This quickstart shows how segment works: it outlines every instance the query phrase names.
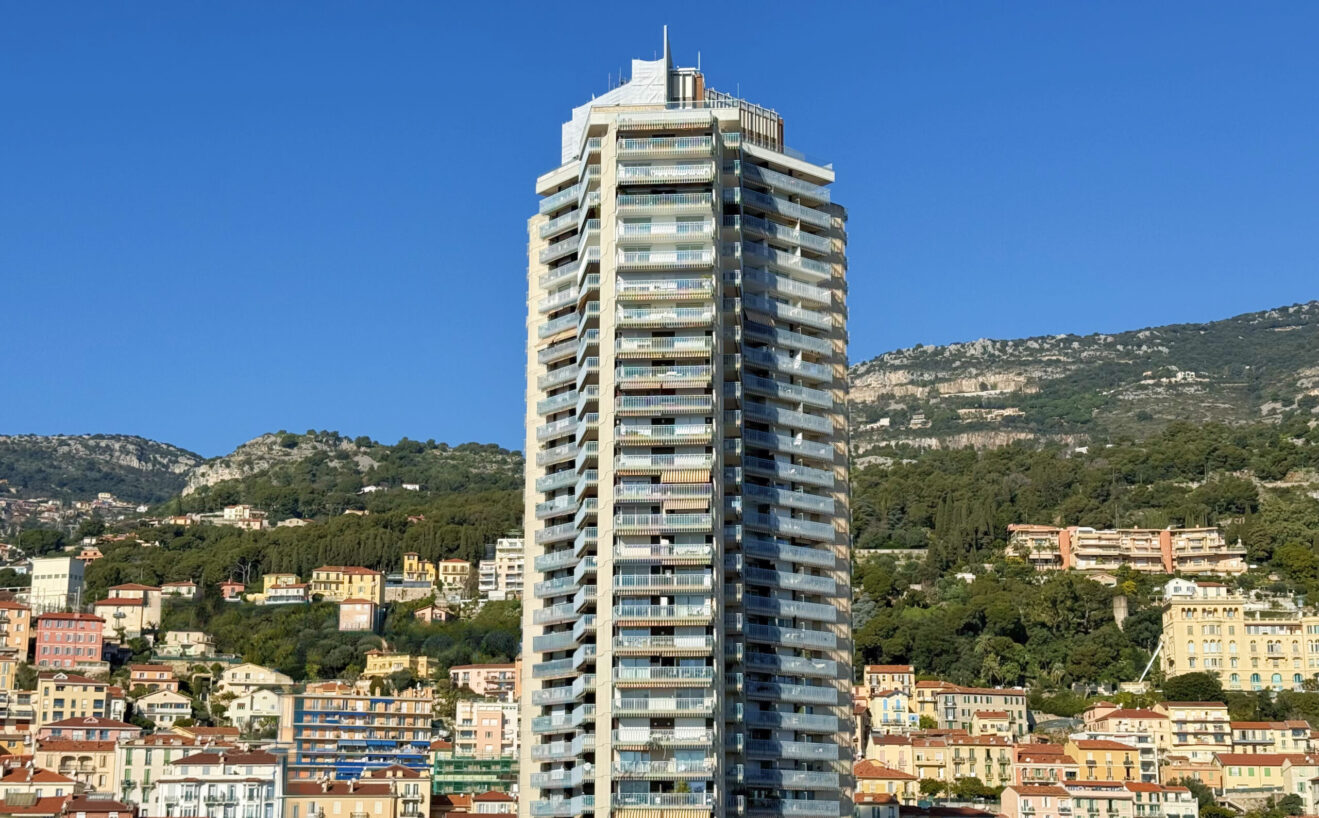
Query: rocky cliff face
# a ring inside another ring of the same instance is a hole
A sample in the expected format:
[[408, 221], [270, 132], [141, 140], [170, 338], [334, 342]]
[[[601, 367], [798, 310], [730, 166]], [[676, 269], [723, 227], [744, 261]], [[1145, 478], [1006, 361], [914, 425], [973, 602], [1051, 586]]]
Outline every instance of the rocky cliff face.
[[859, 456], [876, 447], [907, 445], [922, 447], [966, 446], [993, 447], [1024, 439], [1046, 438], [1075, 445], [1124, 433], [1140, 434], [1176, 420], [1235, 422], [1267, 416], [1319, 392], [1319, 302], [1310, 302], [1204, 324], [1173, 325], [1112, 334], [1050, 336], [1013, 340], [981, 340], [938, 347], [919, 347], [887, 353], [851, 368], [852, 448]]
[[376, 461], [365, 454], [363, 449], [350, 439], [336, 435], [308, 435], [264, 434], [241, 445], [232, 453], [198, 465], [188, 473], [182, 493], [187, 495], [203, 487], [268, 471], [280, 465], [298, 462], [318, 453], [349, 455], [347, 460], [355, 464], [358, 471], [365, 471], [376, 465]]
[[93, 497], [99, 492], [110, 492], [120, 499], [131, 502], [156, 502], [176, 493], [186, 484], [185, 475], [203, 461], [200, 456], [178, 447], [133, 436], [117, 435], [59, 435], [53, 436], [9, 435], [0, 437], [0, 477], [9, 493], [27, 497], [43, 496], [56, 498]]

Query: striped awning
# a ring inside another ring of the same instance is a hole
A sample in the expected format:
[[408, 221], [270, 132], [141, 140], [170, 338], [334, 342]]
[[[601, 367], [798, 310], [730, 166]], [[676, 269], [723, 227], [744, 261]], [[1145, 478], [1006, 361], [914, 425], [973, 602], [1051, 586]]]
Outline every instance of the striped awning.
[[660, 474], [660, 483], [693, 483], [708, 484], [710, 481], [710, 474], [709, 470], [690, 469], [686, 470], [665, 471]]

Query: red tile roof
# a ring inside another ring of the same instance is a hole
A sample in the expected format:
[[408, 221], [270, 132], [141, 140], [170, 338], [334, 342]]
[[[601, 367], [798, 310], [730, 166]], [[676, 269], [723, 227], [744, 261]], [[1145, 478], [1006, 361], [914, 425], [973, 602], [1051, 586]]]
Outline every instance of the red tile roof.
[[120, 590], [143, 591], [158, 591], [160, 587], [134, 583], [129, 583], [110, 587], [109, 590], [113, 591]]
[[1077, 740], [1073, 742], [1079, 749], [1092, 750], [1114, 750], [1133, 751], [1137, 749], [1135, 746], [1116, 741], [1103, 739], [1087, 739], [1085, 740]]
[[314, 781], [289, 781], [285, 786], [285, 794], [296, 796], [316, 796], [324, 794], [336, 796], [345, 796], [350, 794], [379, 796], [390, 795], [392, 791], [392, 785], [385, 782], [354, 782], [338, 780], [328, 782]]
[[1009, 788], [1019, 795], [1030, 796], [1042, 796], [1067, 797], [1070, 795], [1063, 787], [1054, 785], [1014, 785]]
[[475, 795], [471, 798], [473, 802], [516, 802], [517, 799], [506, 793], [495, 791], [487, 791], [487, 792]]
[[63, 728], [88, 727], [93, 727], [105, 729], [119, 729], [140, 731], [142, 728], [132, 724], [112, 719], [100, 717], [72, 717], [43, 725], [42, 729], [57, 727]]
[[893, 780], [916, 781], [917, 777], [868, 759], [854, 763], [854, 775], [857, 779], [880, 780]]

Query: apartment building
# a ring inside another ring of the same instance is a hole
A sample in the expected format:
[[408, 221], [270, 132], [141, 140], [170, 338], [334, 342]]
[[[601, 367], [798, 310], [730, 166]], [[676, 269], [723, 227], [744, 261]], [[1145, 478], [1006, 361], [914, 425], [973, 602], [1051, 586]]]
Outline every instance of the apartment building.
[[869, 696], [873, 697], [884, 691], [898, 691], [904, 693], [909, 699], [914, 696], [915, 675], [911, 665], [866, 665], [863, 671], [863, 685], [867, 688]]
[[1309, 723], [1303, 720], [1287, 720], [1289, 721], [1260, 722], [1234, 721], [1230, 722], [1232, 748], [1234, 753], [1281, 753], [1285, 754], [1310, 753], [1312, 748], [1311, 729]]
[[102, 663], [104, 619], [93, 614], [77, 613], [47, 613], [37, 616], [35, 623], [36, 642], [35, 659], [36, 666], [46, 668], [62, 668], [101, 667]]
[[1319, 675], [1319, 609], [1299, 606], [1291, 597], [1272, 597], [1257, 592], [1249, 594], [1231, 592], [1218, 583], [1172, 581], [1165, 589], [1166, 608], [1162, 619], [1162, 663], [1166, 676], [1202, 671], [1215, 673], [1226, 690], [1301, 690], [1305, 680]]
[[1077, 780], [1084, 782], [1102, 781], [1109, 782], [1141, 781], [1142, 774], [1138, 749], [1132, 744], [1106, 739], [1083, 739], [1071, 737], [1065, 746], [1065, 753], [1077, 762], [1078, 768]]
[[38, 673], [36, 694], [33, 699], [37, 725], [43, 725], [76, 717], [110, 717], [108, 683], [70, 673], [49, 671]]
[[0, 649], [13, 651], [20, 660], [25, 660], [28, 654], [31, 641], [34, 637], [31, 610], [28, 606], [11, 600], [0, 600]]
[[465, 699], [457, 702], [454, 724], [454, 755], [483, 759], [516, 756], [518, 748], [518, 703], [484, 699], [473, 700]]
[[224, 669], [215, 685], [216, 692], [222, 694], [245, 695], [259, 689], [270, 687], [281, 687], [293, 685], [292, 678], [276, 670], [252, 663], [244, 663]]
[[84, 563], [75, 557], [42, 557], [31, 559], [30, 575], [31, 581], [27, 601], [33, 612], [40, 613], [77, 610], [82, 604], [82, 593], [84, 582]]
[[1019, 744], [1014, 747], [1014, 785], [1048, 785], [1077, 780], [1079, 776], [1079, 766], [1075, 759], [1066, 754], [1064, 746], [1051, 744]]
[[1168, 716], [1169, 753], [1197, 761], [1209, 761], [1217, 753], [1230, 752], [1232, 748], [1232, 735], [1227, 705], [1219, 702], [1162, 702], [1154, 706], [1154, 710]]
[[499, 538], [494, 545], [487, 548], [487, 557], [478, 563], [479, 583], [478, 588], [482, 598], [492, 600], [502, 600], [522, 597], [525, 574], [525, 557], [524, 540], [520, 538]]
[[152, 794], [148, 809], [151, 816], [196, 816], [219, 815], [270, 818], [279, 815], [283, 802], [284, 772], [282, 758], [265, 751], [245, 751], [230, 749], [219, 749], [199, 752], [171, 762], [169, 773], [161, 777]]
[[1135, 751], [1137, 769], [1136, 774], [1128, 780], [1152, 783], [1160, 783], [1160, 763], [1164, 756], [1166, 746], [1158, 743], [1160, 737], [1142, 732], [1104, 732], [1088, 731], [1073, 733], [1069, 738], [1074, 741], [1083, 741], [1087, 740], [1117, 743], [1131, 747]]
[[924, 681], [915, 684], [918, 715], [933, 718], [939, 730], [973, 730], [976, 714], [986, 711], [1006, 714], [1009, 734], [1025, 737], [1030, 731], [1027, 691], [1017, 688], [981, 688], [965, 687], [941, 681]]
[[411, 671], [418, 679], [428, 679], [432, 671], [431, 659], [427, 656], [396, 653], [371, 649], [366, 655], [366, 664], [360, 676], [368, 678], [388, 676], [393, 673], [406, 670]]
[[452, 666], [449, 670], [450, 683], [456, 687], [465, 687], [479, 696], [495, 698], [507, 701], [519, 701], [521, 692], [521, 658], [512, 663], [493, 663]]
[[952, 782], [963, 778], [976, 777], [989, 786], [1005, 786], [1014, 783], [1015, 749], [1010, 738], [999, 736], [972, 736], [957, 731], [940, 735], [874, 736], [867, 750], [867, 758], [890, 768], [924, 779]]
[[560, 164], [537, 179], [538, 213], [529, 220], [526, 535], [531, 580], [524, 609], [522, 815], [628, 814], [634, 810], [697, 810], [719, 816], [746, 811], [769, 815], [850, 814], [851, 658], [845, 407], [846, 361], [845, 210], [832, 202], [833, 170], [785, 148], [783, 119], [774, 111], [710, 89], [699, 69], [675, 68], [666, 40], [658, 60], [633, 60], [631, 79], [575, 109], [562, 131]]
[[503, 792], [516, 791], [517, 783], [517, 758], [513, 756], [500, 756], [481, 759], [473, 756], [455, 755], [453, 742], [439, 740], [431, 743], [430, 750], [432, 765], [431, 780], [434, 794], [476, 794], [494, 790]]
[[919, 727], [919, 716], [909, 694], [897, 689], [886, 689], [873, 694], [869, 697], [867, 707], [871, 730], [883, 733], [904, 733], [913, 731]]
[[162, 779], [170, 775], [173, 762], [205, 750], [232, 749], [231, 745], [169, 733], [157, 733], [118, 743], [115, 747], [114, 774], [115, 790], [119, 796], [128, 801], [146, 805], [150, 802], [152, 793]]
[[367, 772], [396, 764], [423, 771], [428, 765], [427, 752], [431, 739], [432, 694], [429, 689], [413, 688], [394, 696], [371, 695], [366, 685], [352, 686], [337, 682], [308, 684], [304, 692], [288, 694], [282, 698], [278, 737], [281, 743], [289, 746], [288, 767], [290, 778], [312, 779], [325, 775], [342, 780], [359, 778]]
[[853, 764], [853, 773], [855, 784], [855, 793], [858, 798], [863, 795], [890, 795], [900, 802], [906, 804], [915, 803], [920, 796], [917, 778], [913, 775], [887, 767], [871, 760], [863, 759]]
[[178, 691], [180, 685], [172, 667], [168, 665], [142, 664], [129, 665], [130, 678], [129, 685], [130, 690], [140, 687], [144, 688], [149, 692], [160, 690]]
[[371, 816], [375, 818], [429, 818], [431, 796], [429, 784], [418, 771], [397, 765], [372, 771], [360, 780], [338, 781], [291, 781], [285, 786], [283, 818], [320, 818], [324, 816]]
[[1173, 574], [1237, 575], [1247, 571], [1246, 550], [1240, 541], [1229, 545], [1218, 528], [1162, 529], [1127, 529], [1105, 530], [1075, 526], [1064, 528], [1027, 524], [1009, 524], [1009, 551], [1028, 561], [1038, 570], [1069, 570], [1110, 573], [1124, 566], [1144, 573]]
[[361, 599], [371, 601], [378, 606], [384, 604], [385, 576], [380, 572], [358, 566], [323, 566], [313, 570], [310, 586], [311, 593], [320, 595], [326, 600], [340, 602], [350, 599]]

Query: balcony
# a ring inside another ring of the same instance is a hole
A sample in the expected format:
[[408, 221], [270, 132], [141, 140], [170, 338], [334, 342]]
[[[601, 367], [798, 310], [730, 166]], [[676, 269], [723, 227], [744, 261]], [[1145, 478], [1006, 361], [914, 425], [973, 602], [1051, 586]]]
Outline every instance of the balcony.
[[619, 184], [653, 184], [696, 183], [713, 181], [715, 170], [713, 161], [694, 163], [662, 165], [620, 165], [617, 170], [617, 180]]
[[563, 190], [550, 195], [542, 199], [539, 203], [538, 210], [540, 214], [546, 214], [558, 209], [570, 203], [576, 202], [582, 190], [583, 184], [579, 183]]
[[654, 544], [642, 545], [620, 544], [615, 546], [614, 557], [616, 562], [671, 562], [677, 564], [708, 564], [712, 558], [713, 552], [712, 546], [707, 544]]
[[820, 185], [763, 167], [743, 162], [742, 167], [743, 178], [775, 189], [776, 191], [808, 198], [821, 203], [829, 203], [831, 199], [829, 189]]
[[837, 717], [829, 715], [787, 713], [770, 710], [760, 710], [750, 709], [746, 714], [746, 725], [776, 729], [784, 729], [814, 733], [836, 733], [840, 728], [840, 723]]
[[569, 576], [536, 583], [533, 587], [534, 596], [538, 598], [546, 598], [564, 595], [577, 590], [577, 584], [573, 577]]
[[619, 270], [678, 270], [690, 268], [707, 268], [715, 265], [715, 253], [711, 247], [691, 250], [625, 250], [618, 253], [616, 264]]
[[748, 811], [755, 813], [768, 813], [787, 816], [806, 816], [814, 818], [837, 818], [841, 815], [839, 802], [823, 800], [750, 798], [747, 803]]
[[747, 784], [774, 788], [791, 789], [836, 789], [839, 785], [839, 777], [837, 773], [791, 770], [751, 768], [745, 771], [743, 778]]
[[574, 675], [575, 671], [572, 658], [539, 662], [532, 667], [533, 678], [542, 679], [559, 678]]
[[742, 521], [746, 527], [782, 535], [814, 540], [827, 543], [834, 541], [837, 535], [832, 524], [798, 519], [789, 516], [748, 512], [743, 512]]
[[707, 532], [713, 528], [713, 515], [706, 513], [687, 514], [675, 513], [673, 514], [619, 514], [614, 517], [615, 532], [624, 535], [642, 535], [681, 532]]
[[533, 624], [542, 625], [556, 624], [573, 621], [579, 616], [572, 603], [561, 603], [550, 607], [534, 610], [532, 616]]
[[820, 649], [834, 649], [837, 645], [837, 639], [835, 635], [827, 631], [780, 627], [754, 624], [747, 624], [745, 630], [748, 639], [759, 642], [790, 647]]
[[787, 759], [837, 761], [840, 756], [838, 744], [828, 743], [748, 740], [746, 746], [748, 755], [766, 758], [783, 758]]
[[829, 550], [787, 544], [756, 537], [747, 537], [743, 542], [743, 549], [748, 555], [823, 568], [833, 568], [836, 563], [836, 556]]
[[833, 351], [832, 342], [828, 339], [779, 328], [775, 328], [752, 321], [746, 321], [743, 325], [743, 331], [747, 340], [764, 342], [780, 348], [791, 348], [823, 355], [830, 355]]
[[713, 746], [715, 733], [711, 730], [691, 727], [671, 730], [640, 728], [623, 728], [613, 731], [612, 740], [617, 745], [633, 747], [662, 746]]
[[783, 400], [801, 403], [817, 408], [829, 410], [834, 406], [833, 396], [829, 392], [753, 375], [745, 375], [743, 381], [748, 391]]
[[743, 467], [750, 473], [758, 474], [792, 482], [823, 487], [832, 487], [834, 483], [834, 476], [832, 471], [811, 468], [783, 461], [769, 460], [748, 456], [743, 458]]
[[616, 200], [617, 209], [621, 212], [678, 212], [709, 211], [713, 209], [713, 194], [709, 192], [692, 192], [686, 193], [643, 194], [619, 194]]
[[788, 508], [793, 508], [823, 514], [833, 514], [835, 507], [834, 500], [828, 496], [809, 494], [803, 491], [796, 491], [746, 483], [743, 487], [743, 495], [748, 502], [767, 503]]
[[760, 366], [798, 377], [808, 378], [818, 382], [827, 383], [833, 380], [832, 370], [828, 366], [801, 360], [788, 355], [750, 347], [744, 347], [742, 353], [744, 362], [749, 366]]
[[546, 449], [537, 451], [535, 461], [538, 466], [546, 466], [573, 460], [580, 450], [573, 442]]
[[[828, 289], [796, 281], [790, 278], [752, 267], [747, 267], [742, 272], [743, 281], [750, 285], [755, 285], [755, 289], [779, 294], [786, 297], [807, 300], [826, 308], [832, 304], [832, 293]], [[764, 257], [770, 253], [778, 252], [771, 249], [757, 252]], [[754, 245], [747, 245], [748, 248], [754, 249]]]
[[713, 585], [712, 574], [703, 572], [698, 574], [617, 574], [613, 579], [615, 588], [623, 592], [676, 591], [682, 592], [686, 589], [710, 589]]
[[823, 254], [831, 253], [833, 248], [831, 239], [750, 215], [724, 217], [723, 225], [727, 227], [740, 228], [746, 232], [756, 234], [785, 243], [792, 244]]
[[616, 342], [616, 352], [619, 357], [693, 356], [707, 357], [711, 354], [713, 347], [711, 338], [707, 336], [679, 336], [677, 337], [619, 337]]
[[755, 652], [749, 652], [746, 656], [746, 664], [749, 669], [782, 675], [835, 679], [838, 675], [838, 664], [831, 660]]
[[747, 418], [817, 433], [826, 434], [833, 434], [833, 423], [829, 418], [762, 403], [746, 402], [742, 410]]
[[726, 203], [740, 204], [766, 212], [781, 215], [791, 219], [827, 229], [833, 225], [833, 217], [826, 213], [771, 195], [743, 188], [724, 189], [723, 196]]
[[614, 667], [615, 682], [621, 686], [642, 686], [659, 687], [682, 686], [708, 686], [714, 678], [714, 667], [663, 666], [649, 667]]
[[615, 469], [622, 472], [645, 473], [678, 469], [709, 470], [714, 464], [714, 454], [621, 454], [616, 456], [614, 463]]
[[615, 777], [628, 779], [673, 778], [696, 778], [711, 777], [715, 767], [713, 758], [698, 760], [676, 759], [639, 761], [617, 761], [612, 764], [612, 772]]
[[658, 655], [698, 655], [711, 653], [714, 641], [712, 636], [685, 636], [651, 635], [649, 636], [614, 636], [613, 645], [616, 653], [625, 654]]
[[579, 396], [577, 391], [572, 390], [538, 401], [536, 405], [537, 413], [541, 415], [547, 415], [566, 410], [576, 404]]
[[594, 795], [583, 795], [568, 799], [551, 799], [533, 800], [530, 804], [530, 814], [539, 818], [574, 818], [581, 815], [594, 812]]
[[708, 605], [654, 605], [630, 603], [624, 603], [614, 606], [613, 613], [615, 619], [657, 624], [669, 622], [680, 623], [701, 623], [710, 621], [713, 616], [713, 609]]
[[655, 308], [618, 308], [617, 313], [619, 326], [630, 328], [667, 328], [708, 326], [713, 323], [715, 315], [714, 307], [659, 307]]
[[833, 318], [831, 313], [799, 307], [763, 296], [751, 294], [745, 294], [742, 300], [746, 310], [760, 312], [786, 322], [799, 324], [827, 331], [833, 328]]
[[572, 648], [577, 645], [577, 640], [571, 632], [563, 631], [532, 637], [532, 651], [540, 653], [548, 653], [566, 650]]
[[838, 704], [838, 692], [831, 687], [750, 681], [746, 683], [748, 696], [778, 702], [813, 704], [833, 706]]
[[612, 797], [612, 805], [614, 809], [649, 809], [682, 810], [686, 809], [708, 811], [714, 806], [714, 797], [712, 793], [649, 793], [645, 794], [615, 793]]
[[651, 280], [618, 279], [616, 286], [617, 294], [620, 299], [632, 301], [650, 301], [700, 298], [712, 296], [714, 289], [713, 278], [700, 278], [667, 279]]
[[[831, 445], [808, 440], [800, 437], [748, 429], [743, 429], [742, 438], [746, 446], [763, 448], [828, 462], [834, 461], [834, 450]], [[830, 504], [830, 514], [833, 509]], [[816, 495], [805, 495], [812, 497]]]
[[712, 136], [700, 136], [641, 138], [620, 139], [617, 144], [618, 154], [622, 157], [651, 157], [693, 155], [706, 155], [712, 152], [713, 146]]
[[699, 415], [713, 412], [713, 397], [709, 395], [648, 395], [646, 396], [619, 396], [615, 402], [616, 412], [622, 416], [680, 415], [692, 414]]
[[615, 373], [617, 382], [620, 388], [662, 389], [697, 388], [709, 385], [713, 376], [713, 367], [706, 365], [638, 366], [626, 365], [617, 367]]
[[582, 217], [582, 211], [575, 210], [540, 224], [538, 231], [539, 238], [547, 238], [570, 229], [577, 230]]
[[579, 316], [574, 313], [571, 313], [539, 325], [537, 329], [538, 337], [543, 339], [576, 327], [579, 321]]
[[714, 221], [709, 219], [696, 221], [640, 222], [623, 222], [618, 225], [617, 234], [619, 240], [636, 239], [641, 241], [666, 240], [690, 241], [694, 239], [708, 239], [714, 235]]
[[576, 533], [576, 526], [572, 523], [565, 523], [558, 525], [552, 526], [536, 531], [534, 535], [534, 539], [537, 544], [549, 544], [573, 539]]

